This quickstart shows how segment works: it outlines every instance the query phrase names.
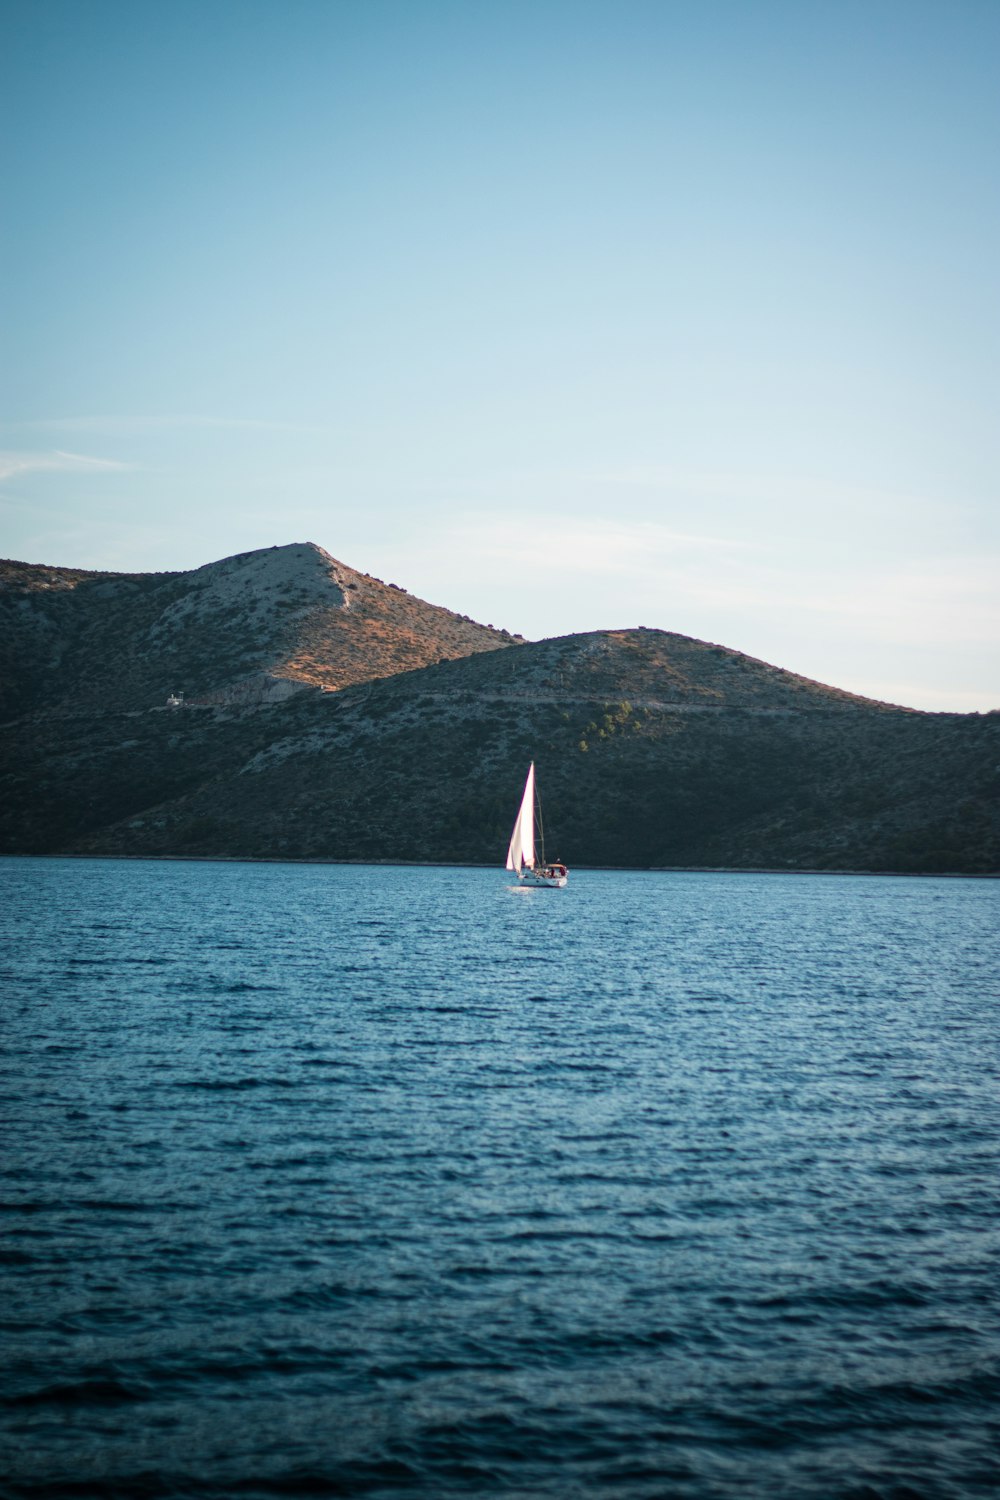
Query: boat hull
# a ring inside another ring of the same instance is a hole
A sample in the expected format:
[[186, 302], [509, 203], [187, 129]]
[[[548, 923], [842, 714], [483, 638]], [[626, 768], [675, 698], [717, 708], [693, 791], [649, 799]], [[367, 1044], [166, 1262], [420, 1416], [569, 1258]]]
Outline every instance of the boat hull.
[[519, 880], [522, 885], [557, 888], [565, 887], [567, 883], [567, 875], [563, 874], [552, 876], [547, 876], [533, 870], [524, 870], [519, 875]]

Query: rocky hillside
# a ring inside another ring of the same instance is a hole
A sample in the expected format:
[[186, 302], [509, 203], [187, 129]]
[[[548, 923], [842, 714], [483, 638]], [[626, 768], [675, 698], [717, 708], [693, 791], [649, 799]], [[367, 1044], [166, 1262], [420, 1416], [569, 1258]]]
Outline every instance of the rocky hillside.
[[514, 637], [413, 597], [404, 590], [345, 566], [313, 543], [300, 543], [237, 555], [185, 573], [117, 574], [0, 562], [0, 716], [4, 719], [42, 709], [61, 714], [153, 708], [175, 693], [193, 701], [257, 703], [279, 699], [307, 686], [332, 689], [511, 644]]
[[[131, 711], [86, 708], [59, 720], [33, 713], [10, 726], [0, 822], [1, 847], [12, 851], [501, 862], [529, 759], [538, 762], [548, 853], [576, 864], [713, 866], [994, 873], [1000, 871], [1000, 715], [927, 715], [851, 696], [726, 649], [678, 635], [642, 629], [591, 633], [473, 654], [328, 692], [300, 691], [286, 701]], [[318, 654], [317, 676], [343, 669]]]

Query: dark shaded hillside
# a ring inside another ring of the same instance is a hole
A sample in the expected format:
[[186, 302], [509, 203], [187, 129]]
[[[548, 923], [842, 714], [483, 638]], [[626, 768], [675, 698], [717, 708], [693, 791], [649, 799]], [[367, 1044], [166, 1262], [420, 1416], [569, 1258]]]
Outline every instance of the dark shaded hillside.
[[867, 702], [711, 645], [659, 631], [597, 632], [467, 657], [334, 693], [308, 693], [252, 711], [237, 707], [78, 715], [58, 730], [39, 717], [20, 721], [9, 752], [0, 832], [6, 850], [364, 859], [457, 860], [501, 864], [528, 762], [535, 758], [544, 801], [547, 852], [577, 864], [660, 865], [990, 872], [1000, 871], [1000, 715], [927, 715]]

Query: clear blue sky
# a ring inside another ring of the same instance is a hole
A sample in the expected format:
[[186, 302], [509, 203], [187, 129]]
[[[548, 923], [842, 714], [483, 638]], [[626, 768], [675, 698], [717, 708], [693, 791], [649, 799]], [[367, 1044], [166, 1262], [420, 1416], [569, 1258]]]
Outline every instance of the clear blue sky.
[[0, 552], [31, 561], [127, 569], [179, 569], [273, 542], [313, 539], [347, 562], [472, 616], [534, 636], [643, 623], [719, 641], [834, 684], [921, 707], [983, 709], [1000, 705], [1000, 197], [1000, 4], [995, 0], [728, 0], [325, 0], [7, 0], [0, 66], [3, 225], [0, 326]]

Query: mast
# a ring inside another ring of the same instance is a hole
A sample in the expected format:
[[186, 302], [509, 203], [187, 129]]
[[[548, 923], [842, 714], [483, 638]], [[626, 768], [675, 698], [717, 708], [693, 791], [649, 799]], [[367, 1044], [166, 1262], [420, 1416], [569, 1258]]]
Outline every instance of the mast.
[[537, 863], [543, 866], [545, 865], [544, 842], [544, 834], [542, 818], [541, 797], [536, 786], [535, 791], [535, 807], [538, 837], [538, 845], [539, 851]]

